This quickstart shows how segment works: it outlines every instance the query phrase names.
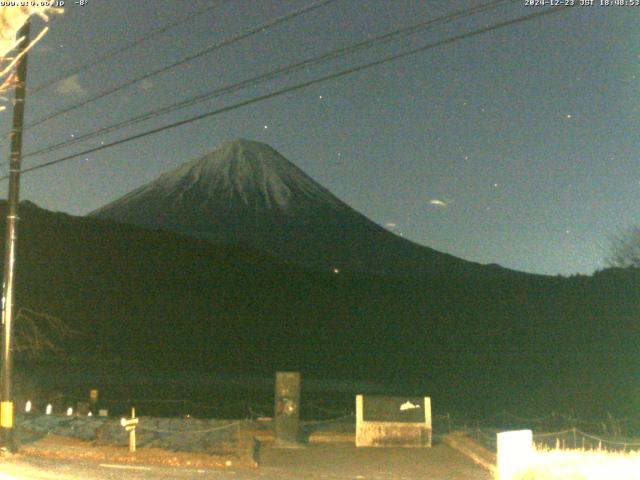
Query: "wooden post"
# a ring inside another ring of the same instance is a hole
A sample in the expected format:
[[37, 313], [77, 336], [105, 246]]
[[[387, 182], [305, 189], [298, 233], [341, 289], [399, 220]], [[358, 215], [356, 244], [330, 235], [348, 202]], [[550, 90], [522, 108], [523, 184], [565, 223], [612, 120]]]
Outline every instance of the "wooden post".
[[135, 409], [136, 408], [132, 407], [131, 412], [131, 418], [127, 420], [126, 418], [121, 418], [121, 424], [125, 429], [125, 430], [129, 432], [129, 446], [130, 452], [136, 452], [136, 443], [135, 428], [139, 421], [139, 419], [135, 417]]
[[[129, 436], [129, 442], [130, 452], [135, 452], [136, 450], [136, 440], [135, 429], [135, 425], [132, 425]], [[135, 418], [135, 409], [136, 408], [132, 407], [131, 419], [134, 420]]]

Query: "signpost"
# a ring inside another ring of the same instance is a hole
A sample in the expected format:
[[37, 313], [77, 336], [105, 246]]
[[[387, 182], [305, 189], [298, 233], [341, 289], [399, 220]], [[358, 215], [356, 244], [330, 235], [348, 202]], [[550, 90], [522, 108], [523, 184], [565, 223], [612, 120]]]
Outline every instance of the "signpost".
[[90, 411], [93, 415], [94, 414], [98, 413], [96, 407], [98, 399], [98, 389], [95, 389], [95, 388], [90, 390], [89, 400], [90, 402]]
[[135, 430], [136, 426], [139, 422], [139, 418], [135, 418], [135, 409], [133, 406], [131, 412], [131, 419], [121, 418], [121, 425], [126, 429], [124, 430], [129, 431], [129, 448], [130, 452], [136, 452], [136, 439]]

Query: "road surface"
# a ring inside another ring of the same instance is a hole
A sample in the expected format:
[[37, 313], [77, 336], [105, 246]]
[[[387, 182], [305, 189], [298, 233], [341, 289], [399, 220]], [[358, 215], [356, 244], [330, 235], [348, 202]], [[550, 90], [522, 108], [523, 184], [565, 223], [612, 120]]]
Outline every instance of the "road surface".
[[186, 479], [255, 480], [301, 479], [349, 480], [414, 480], [418, 479], [441, 480], [491, 480], [490, 474], [447, 445], [439, 444], [430, 449], [374, 448], [357, 449], [351, 444], [312, 445], [301, 449], [283, 449], [263, 448], [261, 466], [256, 469], [230, 467], [214, 469], [171, 467], [152, 465], [128, 465], [31, 457], [18, 455], [0, 460], [0, 480], [94, 480], [98, 479], [113, 480], [150, 480], [154, 479], [181, 480]]

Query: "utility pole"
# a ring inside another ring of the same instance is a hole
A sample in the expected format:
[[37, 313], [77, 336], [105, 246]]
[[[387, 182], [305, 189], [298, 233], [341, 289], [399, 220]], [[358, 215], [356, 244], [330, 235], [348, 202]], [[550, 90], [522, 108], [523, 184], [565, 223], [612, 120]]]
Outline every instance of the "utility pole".
[[3, 328], [2, 345], [2, 361], [0, 395], [0, 422], [1, 438], [3, 446], [13, 452], [16, 451], [13, 420], [14, 408], [12, 394], [12, 324], [14, 317], [14, 285], [19, 195], [24, 111], [26, 93], [27, 55], [25, 51], [29, 44], [30, 22], [28, 18], [23, 27], [18, 31], [17, 38], [23, 38], [17, 54], [23, 54], [17, 65], [17, 80], [15, 86], [15, 92], [13, 114], [13, 124], [11, 132], [11, 144], [8, 199], [7, 204], [6, 238], [5, 247], [3, 295], [2, 300], [2, 324]]

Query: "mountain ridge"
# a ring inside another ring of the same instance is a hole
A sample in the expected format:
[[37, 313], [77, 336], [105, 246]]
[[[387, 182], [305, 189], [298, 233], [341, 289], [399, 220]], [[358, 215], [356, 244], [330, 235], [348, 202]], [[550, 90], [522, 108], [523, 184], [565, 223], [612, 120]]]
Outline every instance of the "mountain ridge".
[[[108, 368], [109, 374], [122, 379], [125, 399], [133, 395], [127, 382], [132, 365], [149, 373], [171, 368], [178, 377], [190, 371], [233, 370], [271, 375], [276, 370], [300, 370], [305, 378], [312, 374], [374, 379], [391, 388], [432, 393], [439, 405], [460, 406], [475, 412], [480, 408], [496, 409], [535, 405], [540, 412], [560, 408], [600, 408], [607, 412], [631, 409], [639, 397], [633, 369], [628, 367], [637, 354], [640, 270], [609, 270], [590, 277], [547, 277], [507, 271], [501, 276], [475, 275], [448, 277], [393, 278], [346, 271], [337, 274], [300, 269], [249, 248], [219, 244], [166, 231], [156, 231], [112, 221], [50, 212], [25, 203], [21, 204], [16, 275], [16, 308], [24, 307], [64, 320], [78, 334], [67, 339], [50, 370], [66, 376], [63, 366], [71, 357], [81, 363], [93, 357], [105, 362], [122, 361]], [[95, 388], [95, 378], [89, 376], [86, 388]], [[0, 201], [0, 217], [6, 213], [4, 202]]]
[[185, 163], [155, 180], [92, 212], [88, 216], [107, 218], [148, 228], [169, 230], [224, 243], [243, 243], [303, 267], [329, 271], [337, 269], [398, 276], [413, 276], [433, 273], [454, 275], [480, 271], [495, 272], [506, 269], [494, 266], [483, 266], [404, 239], [385, 229], [343, 202], [267, 144], [241, 139], [221, 143], [217, 149], [197, 159]]

